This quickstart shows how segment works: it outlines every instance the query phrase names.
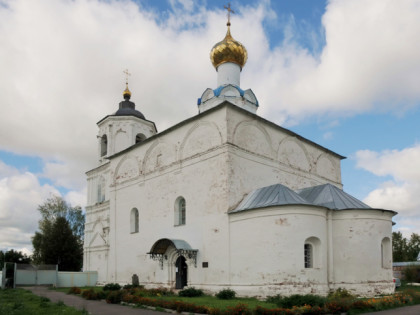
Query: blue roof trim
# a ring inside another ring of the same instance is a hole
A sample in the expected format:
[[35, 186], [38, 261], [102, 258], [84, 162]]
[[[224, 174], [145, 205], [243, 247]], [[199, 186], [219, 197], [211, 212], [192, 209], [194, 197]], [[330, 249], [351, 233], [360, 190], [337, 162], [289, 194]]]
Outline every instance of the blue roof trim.
[[215, 96], [219, 97], [221, 92], [225, 87], [230, 86], [231, 86], [237, 89], [242, 97], [244, 96], [244, 92], [239, 86], [235, 85], [223, 85], [213, 90]]

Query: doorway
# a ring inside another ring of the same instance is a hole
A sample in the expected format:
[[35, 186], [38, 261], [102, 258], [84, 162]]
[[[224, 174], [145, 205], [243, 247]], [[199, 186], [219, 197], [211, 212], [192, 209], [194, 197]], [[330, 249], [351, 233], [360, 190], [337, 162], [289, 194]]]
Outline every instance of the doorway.
[[176, 281], [175, 288], [178, 289], [183, 289], [186, 285], [187, 287], [187, 277], [188, 267], [186, 263], [186, 260], [184, 256], [179, 256], [181, 257], [178, 257], [175, 263], [176, 271]]

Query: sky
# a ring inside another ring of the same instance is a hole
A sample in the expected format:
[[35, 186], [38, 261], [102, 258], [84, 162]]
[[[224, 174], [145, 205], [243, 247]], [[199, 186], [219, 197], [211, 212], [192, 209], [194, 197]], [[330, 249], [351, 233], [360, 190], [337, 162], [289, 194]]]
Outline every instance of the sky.
[[[197, 114], [197, 100], [207, 88], [216, 88], [217, 76], [209, 58], [209, 53], [214, 44], [223, 39], [226, 32], [227, 11], [223, 8], [227, 1], [194, 0], [30, 0], [0, 0], [0, 148], [0, 250], [16, 249], [28, 254], [33, 250], [31, 240], [38, 226], [39, 214], [37, 207], [54, 194], [61, 196], [73, 206], [86, 204], [86, 171], [97, 166], [97, 121], [116, 111], [125, 87], [125, 68], [130, 71], [129, 85], [136, 107], [162, 131], [173, 125]], [[394, 231], [400, 231], [407, 237], [420, 231], [420, 43], [420, 0], [243, 0], [232, 1], [231, 33], [233, 37], [244, 45], [248, 52], [248, 61], [241, 74], [241, 88], [251, 88], [259, 100], [258, 115], [295, 132], [347, 158], [342, 161], [342, 178], [344, 190], [372, 207], [396, 210]]]

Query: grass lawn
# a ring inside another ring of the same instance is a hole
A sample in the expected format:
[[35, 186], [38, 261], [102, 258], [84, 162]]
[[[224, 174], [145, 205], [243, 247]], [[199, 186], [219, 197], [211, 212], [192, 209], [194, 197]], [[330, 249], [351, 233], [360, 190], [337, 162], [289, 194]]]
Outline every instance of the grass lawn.
[[26, 290], [18, 288], [19, 289], [6, 289], [4, 290], [0, 289], [0, 314], [15, 315], [57, 315], [61, 314], [72, 315], [84, 315], [88, 314], [87, 312], [75, 310], [75, 308], [69, 307], [60, 302], [56, 303], [50, 302], [48, 298], [37, 296]]

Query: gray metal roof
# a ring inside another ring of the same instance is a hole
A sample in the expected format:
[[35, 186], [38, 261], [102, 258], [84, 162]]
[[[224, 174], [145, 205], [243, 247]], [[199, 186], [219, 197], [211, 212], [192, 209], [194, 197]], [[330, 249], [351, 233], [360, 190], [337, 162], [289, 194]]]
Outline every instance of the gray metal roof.
[[339, 188], [331, 184], [326, 184], [302, 189], [297, 191], [299, 195], [310, 203], [316, 205], [323, 206], [328, 208], [337, 210], [352, 209], [370, 209], [370, 207], [361, 201], [350, 195], [346, 193]]
[[183, 250], [192, 250], [191, 246], [185, 241], [183, 240], [162, 238], [164, 239], [160, 239], [154, 243], [149, 253], [150, 254], [164, 254], [169, 246], [173, 246], [178, 250], [182, 249]]
[[235, 210], [230, 212], [237, 212], [245, 210], [265, 207], [283, 205], [298, 204], [311, 205], [295, 192], [283, 185], [279, 184], [273, 185], [257, 189], [248, 194]]

